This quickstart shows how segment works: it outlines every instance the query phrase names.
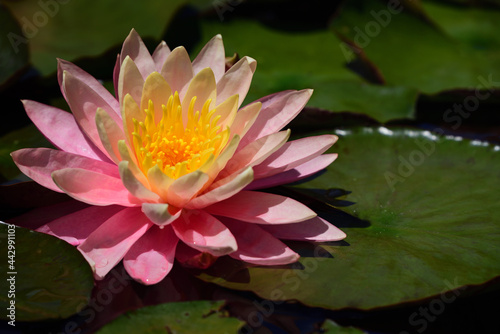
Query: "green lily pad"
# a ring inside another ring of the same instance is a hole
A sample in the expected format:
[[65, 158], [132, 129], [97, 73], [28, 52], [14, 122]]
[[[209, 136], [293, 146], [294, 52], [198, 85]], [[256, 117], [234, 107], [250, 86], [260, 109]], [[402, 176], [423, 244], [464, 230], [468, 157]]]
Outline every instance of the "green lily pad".
[[152, 37], [159, 40], [167, 24], [178, 8], [187, 1], [183, 0], [160, 1], [148, 0], [138, 2], [127, 2], [115, 0], [101, 1], [90, 3], [84, 0], [46, 1], [24, 1], [7, 2], [7, 4], [22, 25], [26, 37], [29, 41], [33, 64], [45, 75], [52, 73], [56, 68], [56, 58], [62, 58], [71, 61], [84, 56], [96, 56], [111, 48], [121, 44], [132, 28], [136, 29], [143, 38]]
[[[94, 282], [91, 268], [76, 248], [65, 242], [55, 237], [18, 227], [11, 228], [8, 224], [0, 223], [0, 249], [5, 258], [0, 264], [0, 268], [7, 278], [0, 281], [0, 288], [3, 292], [0, 297], [0, 307], [4, 310], [0, 317], [9, 321], [14, 320], [6, 316], [15, 313], [15, 321], [32, 321], [55, 318], [66, 318], [78, 312], [88, 303]], [[15, 311], [4, 312], [11, 304], [14, 300]]]
[[0, 22], [2, 22], [0, 29], [0, 87], [11, 77], [28, 64], [29, 59], [27, 42], [23, 35], [21, 28], [15, 19], [7, 9], [7, 8], [0, 3]]
[[[351, 54], [347, 48], [342, 48], [342, 43], [331, 31], [297, 32], [292, 33], [274, 30], [254, 21], [240, 19], [225, 21], [205, 20], [201, 22], [203, 43], [218, 33], [222, 33], [227, 56], [237, 53], [241, 56], [249, 56], [257, 60], [257, 69], [248, 95], [245, 101], [248, 103], [267, 95], [287, 89], [314, 89], [314, 94], [307, 105], [333, 111], [349, 111], [366, 114], [382, 123], [395, 118], [413, 118], [417, 93], [415, 89], [405, 87], [374, 85], [367, 82], [345, 66]], [[201, 42], [194, 54], [203, 46]]]
[[500, 37], [497, 32], [500, 28], [500, 10], [495, 10], [476, 8], [452, 6], [440, 3], [432, 2], [422, 2], [423, 7], [428, 16], [448, 34], [457, 40], [478, 50], [498, 51], [500, 44]]
[[11, 179], [21, 174], [18, 168], [14, 163], [10, 154], [12, 152], [19, 149], [29, 147], [53, 147], [50, 143], [33, 124], [28, 126], [11, 132], [1, 137], [0, 138], [0, 177], [2, 176], [6, 179]]
[[[458, 294], [473, 293], [474, 288], [463, 286], [482, 284], [500, 275], [500, 204], [497, 191], [500, 187], [500, 146], [493, 147], [479, 142], [435, 137], [428, 132], [412, 130], [395, 130], [367, 128], [351, 132], [337, 132], [340, 138], [331, 151], [339, 153], [339, 158], [319, 177], [288, 189], [306, 194], [310, 200], [304, 202], [312, 206], [322, 216], [347, 233], [345, 241], [306, 247], [304, 243], [290, 245], [304, 256], [295, 264], [287, 268], [254, 267], [231, 261], [227, 264], [216, 262], [213, 269], [199, 275], [203, 279], [229, 288], [253, 291], [265, 299], [296, 299], [308, 305], [335, 309], [350, 308], [369, 309], [420, 300], [433, 296], [443, 303], [451, 302]], [[314, 201], [325, 203], [322, 207], [337, 206], [352, 216], [331, 208], [315, 208]]]
[[[346, 2], [339, 15], [332, 22], [332, 28], [344, 39], [356, 45], [363, 50], [363, 56], [379, 69], [381, 75], [389, 85], [399, 85], [416, 88], [422, 92], [431, 94], [447, 90], [464, 88], [473, 89], [479, 86], [485, 89], [500, 86], [500, 53], [496, 51], [479, 50], [473, 46], [459, 41], [441, 30], [421, 12], [416, 9], [404, 8], [400, 5], [390, 6], [386, 2], [359, 0]], [[491, 33], [483, 43], [490, 44], [496, 43], [497, 38], [493, 38]], [[490, 76], [494, 80], [487, 80]], [[392, 4], [399, 2], [388, 2]]]
[[128, 332], [141, 333], [205, 333], [209, 334], [230, 333], [237, 333], [239, 329], [244, 323], [234, 318], [229, 318], [226, 313], [219, 311], [225, 302], [203, 301], [196, 301], [192, 302], [181, 302], [169, 303], [146, 307], [130, 312], [128, 312], [102, 328], [98, 333], [103, 334], [128, 333]]

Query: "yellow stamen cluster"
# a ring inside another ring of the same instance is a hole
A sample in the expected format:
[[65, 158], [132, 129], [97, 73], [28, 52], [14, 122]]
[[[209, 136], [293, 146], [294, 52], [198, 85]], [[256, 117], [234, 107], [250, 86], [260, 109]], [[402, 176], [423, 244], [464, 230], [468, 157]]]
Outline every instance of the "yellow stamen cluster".
[[213, 117], [216, 109], [209, 110], [211, 99], [205, 102], [201, 111], [194, 110], [194, 105], [197, 97], [192, 97], [187, 114], [187, 122], [184, 126], [182, 108], [179, 96], [177, 92], [169, 98], [167, 105], [162, 105], [162, 119], [156, 124], [153, 101], [149, 100], [148, 109], [144, 110], [146, 115], [143, 122], [134, 119], [133, 143], [138, 160], [142, 170], [147, 175], [148, 170], [156, 165], [169, 177], [174, 179], [206, 166], [211, 163], [227, 144], [229, 136], [229, 128], [221, 130], [221, 126], [217, 125], [220, 116]]

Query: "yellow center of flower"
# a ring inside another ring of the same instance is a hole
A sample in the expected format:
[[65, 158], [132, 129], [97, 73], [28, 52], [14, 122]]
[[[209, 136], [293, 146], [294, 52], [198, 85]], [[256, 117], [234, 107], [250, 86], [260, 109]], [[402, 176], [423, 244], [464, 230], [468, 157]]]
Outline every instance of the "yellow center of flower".
[[141, 168], [144, 173], [156, 165], [169, 177], [175, 179], [206, 166], [212, 163], [226, 145], [229, 137], [229, 128], [222, 130], [218, 123], [220, 116], [214, 116], [215, 109], [209, 110], [211, 99], [205, 102], [201, 111], [193, 109], [197, 97], [192, 97], [187, 114], [187, 121], [185, 126], [183, 119], [183, 112], [178, 93], [177, 92], [169, 98], [167, 105], [162, 105], [162, 119], [156, 124], [153, 101], [149, 100], [148, 109], [144, 110], [146, 114], [144, 122], [140, 122], [134, 119], [133, 145]]

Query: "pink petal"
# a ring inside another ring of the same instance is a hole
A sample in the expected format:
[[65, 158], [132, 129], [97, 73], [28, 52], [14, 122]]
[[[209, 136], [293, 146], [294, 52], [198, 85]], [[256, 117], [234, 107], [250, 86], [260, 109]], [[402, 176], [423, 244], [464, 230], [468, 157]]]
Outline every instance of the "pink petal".
[[165, 41], [162, 41], [157, 47], [154, 52], [152, 56], [155, 64], [156, 72], [160, 72], [166, 60], [170, 54], [171, 52]]
[[306, 104], [312, 94], [312, 90], [307, 89], [300, 91], [285, 91], [267, 96], [257, 101], [262, 102], [262, 109], [253, 125], [242, 139], [239, 147], [243, 147], [257, 139], [280, 130], [296, 117]]
[[316, 213], [301, 203], [290, 198], [282, 196], [267, 193], [248, 191], [242, 191], [227, 199], [205, 208], [206, 211], [214, 215], [218, 215], [232, 218], [248, 222], [262, 224], [286, 224], [300, 222], [315, 217]]
[[118, 92], [118, 83], [121, 65], [120, 59], [120, 55], [118, 54], [117, 53], [117, 58], [115, 64], [113, 72], [113, 85], [116, 99], [120, 98], [119, 97]]
[[140, 103], [144, 84], [144, 79], [140, 71], [137, 66], [131, 58], [127, 56], [123, 61], [121, 65], [118, 82], [118, 94], [120, 101], [121, 105], [123, 105], [126, 95], [129, 94], [133, 99], [136, 103]]
[[131, 277], [140, 282], [148, 285], [155, 284], [163, 280], [173, 267], [176, 247], [179, 240], [169, 225], [163, 229], [152, 227], [136, 242], [132, 246], [126, 254], [123, 260], [124, 267]]
[[183, 117], [184, 123], [187, 123], [188, 116], [187, 116], [190, 104], [193, 97], [196, 97], [196, 100], [194, 104], [193, 109], [195, 112], [198, 111], [201, 113], [203, 106], [208, 99], [211, 99], [210, 110], [216, 105], [216, 79], [214, 78], [214, 74], [210, 68], [206, 68], [197, 73], [196, 75], [191, 81], [189, 85], [185, 95], [182, 101], [182, 107]]
[[171, 53], [168, 57], [162, 68], [160, 72], [169, 84], [173, 92], [178, 91], [181, 99], [184, 97], [185, 90], [187, 89], [189, 83], [194, 76], [192, 65], [191, 61], [187, 52], [184, 47], [176, 47]]
[[106, 152], [100, 140], [95, 120], [95, 116], [98, 108], [106, 110], [113, 120], [121, 127], [122, 121], [118, 114], [116, 114], [111, 106], [99, 95], [88, 86], [77, 78], [73, 76], [68, 72], [64, 72], [63, 82], [63, 86], [66, 94], [66, 98], [76, 120], [85, 133], [100, 150]]
[[165, 226], [170, 224], [180, 217], [182, 210], [168, 205], [164, 203], [142, 203], [142, 209], [143, 213], [150, 219], [150, 221], [161, 227]]
[[285, 143], [282, 147], [270, 156], [264, 161], [254, 167], [255, 177], [257, 179], [274, 175], [291, 169], [301, 165], [310, 160], [322, 154], [328, 149], [337, 141], [338, 137], [333, 135], [324, 135], [320, 136], [308, 137]]
[[342, 240], [346, 237], [345, 233], [327, 221], [319, 217], [314, 218], [298, 223], [282, 225], [262, 225], [261, 227], [275, 237], [280, 239], [293, 240], [305, 240], [321, 242], [336, 241]]
[[46, 148], [34, 148], [29, 149], [22, 149], [11, 153], [12, 158], [20, 170], [26, 175], [43, 186], [61, 193], [61, 189], [53, 182], [51, 174], [55, 171], [66, 168], [77, 168], [105, 174], [111, 177], [119, 177], [118, 170], [116, 166], [108, 163], [78, 155], [62, 151]]
[[87, 204], [71, 199], [70, 200], [55, 204], [52, 205], [35, 208], [26, 213], [6, 221], [9, 223], [34, 230], [40, 227], [64, 216], [89, 207]]
[[183, 212], [180, 218], [172, 223], [173, 230], [179, 238], [189, 246], [202, 252], [207, 252], [215, 256], [220, 256], [228, 254], [236, 250], [237, 246], [236, 241], [231, 233], [219, 220], [203, 211], [195, 210], [188, 210]]
[[87, 208], [86, 208], [54, 220], [38, 228], [37, 231], [55, 236], [75, 246], [77, 246], [86, 240], [91, 233], [95, 231], [98, 227], [112, 216], [125, 208], [118, 206], [108, 206], [104, 207], [98, 206], [92, 206]]
[[201, 252], [188, 246], [182, 242], [180, 242], [177, 247], [176, 254], [176, 259], [183, 265], [187, 267], [206, 269], [212, 265], [216, 260], [218, 258], [206, 252]]
[[207, 174], [202, 172], [198, 170], [185, 175], [173, 181], [168, 189], [167, 196], [167, 202], [177, 207], [181, 208], [185, 206], [203, 187], [207, 183], [209, 178]]
[[312, 175], [325, 168], [331, 164], [337, 157], [337, 154], [325, 154], [317, 157], [297, 167], [282, 173], [276, 175], [261, 179], [253, 181], [250, 185], [246, 187], [246, 190], [250, 190], [267, 188], [289, 183], [297, 181]]
[[[70, 73], [74, 77], [85, 84], [103, 100], [106, 104], [110, 106], [109, 112], [114, 112], [115, 116], [120, 116], [120, 109], [119, 104], [117, 100], [99, 81], [83, 70], [70, 62], [58, 58], [58, 79], [60, 87], [63, 88], [64, 74], [65, 71]], [[65, 90], [62, 88], [62, 92], [65, 98], [67, 99]]]
[[244, 137], [253, 124], [257, 118], [260, 112], [262, 104], [260, 102], [256, 102], [246, 106], [240, 109], [237, 113], [231, 127], [231, 132], [240, 136], [240, 138]]
[[233, 258], [258, 265], [282, 265], [296, 262], [300, 256], [280, 241], [264, 230], [260, 226], [230, 219], [223, 219], [224, 224], [229, 228], [237, 240], [239, 249], [229, 255]]
[[123, 43], [122, 49], [120, 54], [121, 64], [127, 56], [131, 58], [137, 66], [144, 79], [151, 73], [155, 70], [155, 64], [149, 52], [138, 33], [134, 29], [133, 28]]
[[162, 105], [166, 106], [168, 102], [170, 95], [172, 94], [170, 86], [160, 73], [156, 72], [152, 72], [146, 79], [143, 89], [141, 100], [140, 110], [145, 110], [149, 108], [149, 102], [151, 101], [153, 104], [155, 118], [154, 120], [156, 124], [161, 120], [163, 116], [163, 112]]
[[207, 192], [195, 198], [188, 203], [187, 208], [191, 208], [198, 209], [203, 208], [217, 202], [219, 202], [228, 198], [239, 192], [252, 182], [253, 178], [253, 171], [251, 167], [249, 167], [242, 172], [238, 174], [234, 174], [230, 177], [223, 180], [227, 183], [219, 184], [216, 183], [211, 186]]
[[129, 207], [139, 205], [140, 201], [136, 198], [132, 196], [124, 186], [120, 178], [118, 178], [97, 172], [87, 170], [78, 168], [65, 168], [53, 172], [52, 177], [57, 186], [70, 196], [80, 201], [93, 205], [105, 206], [115, 204]]
[[256, 66], [256, 61], [249, 57], [243, 57], [225, 73], [217, 84], [217, 98], [219, 101], [223, 101], [233, 95], [238, 94], [240, 103], [239, 101], [238, 108], [244, 100], [249, 89]]
[[109, 158], [82, 132], [72, 114], [62, 110], [33, 101], [27, 100], [23, 100], [24, 107], [29, 117], [41, 132], [46, 137], [57, 147], [64, 151], [103, 161], [110, 162]]
[[78, 248], [93, 268], [96, 279], [102, 279], [124, 256], [132, 246], [153, 224], [143, 214], [139, 208], [125, 208], [106, 221], [93, 232]]
[[207, 67], [211, 68], [214, 73], [217, 82], [223, 75], [225, 71], [225, 53], [221, 34], [218, 34], [211, 39], [203, 48], [199, 53], [192, 65], [193, 69], [195, 75], [202, 70]]
[[119, 125], [113, 120], [105, 110], [98, 108], [95, 119], [98, 133], [102, 144], [106, 151], [109, 157], [117, 164], [121, 161], [118, 146], [118, 142], [121, 140], [125, 140], [125, 135], [123, 131]]
[[158, 195], [147, 188], [137, 179], [129, 168], [130, 163], [127, 161], [121, 161], [119, 164], [120, 177], [121, 177], [123, 184], [132, 195], [142, 200], [142, 201], [153, 202], [155, 203], [160, 201], [160, 197]]
[[290, 135], [290, 130], [271, 134], [251, 143], [244, 148], [234, 154], [234, 155], [228, 162], [224, 169], [217, 175], [217, 180], [219, 180], [227, 177], [234, 173], [238, 172], [245, 168], [259, 164], [285, 144]]

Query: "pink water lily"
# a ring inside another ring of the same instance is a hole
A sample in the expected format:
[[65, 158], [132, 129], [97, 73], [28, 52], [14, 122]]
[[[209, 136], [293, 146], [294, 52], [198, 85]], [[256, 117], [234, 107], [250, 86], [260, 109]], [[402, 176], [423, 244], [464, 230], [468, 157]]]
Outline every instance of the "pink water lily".
[[244, 57], [226, 71], [223, 42], [220, 34], [209, 41], [192, 63], [183, 46], [172, 50], [163, 42], [150, 54], [137, 33], [133, 29], [124, 43], [114, 69], [115, 98], [97, 80], [81, 69], [67, 61], [59, 60], [58, 67], [59, 84], [72, 113], [32, 101], [23, 101], [27, 113], [38, 128], [59, 150], [46, 148], [24, 149], [12, 153], [13, 159], [22, 172], [43, 186], [68, 195], [91, 206], [62, 217], [42, 226], [37, 230], [58, 237], [76, 246], [92, 266], [96, 279], [102, 279], [120, 260], [133, 278], [145, 284], [153, 284], [162, 280], [172, 268], [175, 258], [182, 264], [201, 267], [210, 265], [217, 257], [228, 255], [236, 259], [259, 265], [280, 265], [295, 262], [300, 256], [278, 239], [321, 241], [342, 240], [345, 234], [304, 205], [290, 198], [254, 190], [296, 181], [320, 171], [335, 160], [337, 154], [323, 154], [337, 139], [333, 134], [289, 141], [290, 131], [281, 131], [302, 109], [312, 94], [312, 90], [286, 91], [268, 96], [240, 108], [249, 88], [256, 66], [255, 59]]

